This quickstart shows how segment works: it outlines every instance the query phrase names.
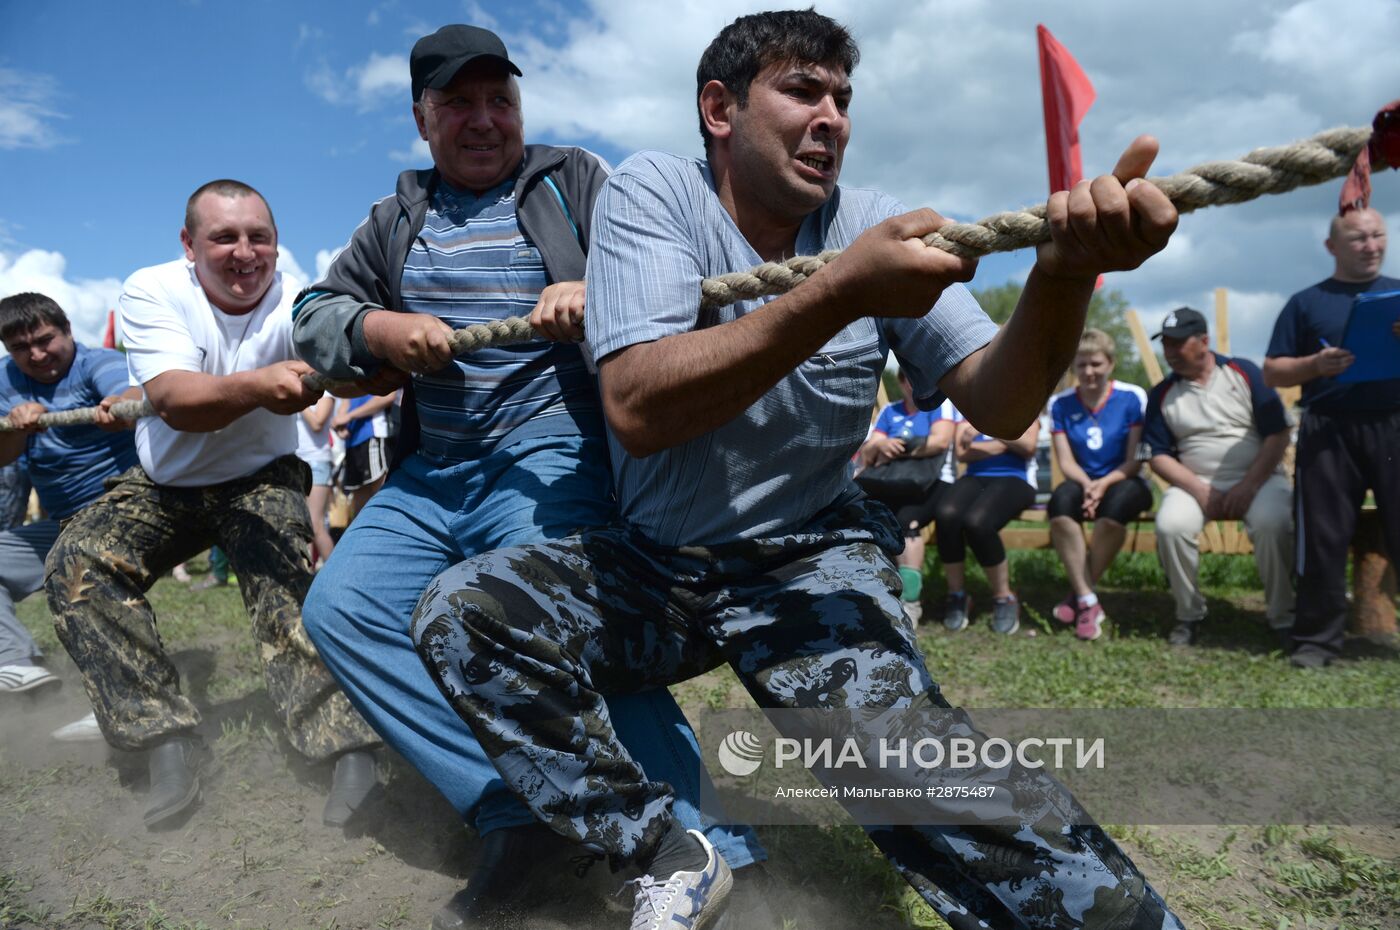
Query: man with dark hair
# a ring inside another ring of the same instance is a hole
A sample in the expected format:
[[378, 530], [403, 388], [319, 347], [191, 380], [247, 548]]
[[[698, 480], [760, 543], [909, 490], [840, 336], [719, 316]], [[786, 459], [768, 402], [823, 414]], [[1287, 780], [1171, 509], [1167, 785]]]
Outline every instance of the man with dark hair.
[[[561, 858], [578, 852], [535, 823], [530, 811], [512, 797], [474, 736], [445, 700], [415, 652], [407, 624], [414, 606], [437, 571], [472, 554], [559, 536], [616, 519], [597, 387], [575, 343], [581, 334], [584, 265], [595, 217], [592, 203], [608, 171], [600, 159], [583, 149], [525, 144], [517, 66], [496, 34], [475, 27], [451, 24], [418, 41], [410, 58], [414, 116], [435, 167], [401, 174], [395, 196], [380, 200], [320, 281], [297, 303], [297, 349], [320, 370], [345, 379], [413, 373], [404, 395], [399, 464], [355, 519], [314, 582], [303, 612], [308, 633], [365, 718], [483, 834], [483, 852], [466, 888], [435, 916], [440, 930], [529, 905], [528, 871], [557, 882]], [[697, 806], [703, 770], [694, 734], [665, 688], [614, 699], [614, 719], [651, 774], [674, 785], [681, 799], [676, 813], [687, 826], [703, 827]], [[532, 342], [453, 359], [446, 340], [453, 327], [530, 313], [540, 337]], [[710, 825], [706, 831], [737, 867], [765, 856], [751, 831]]]
[[[0, 465], [18, 462], [37, 492], [48, 518], [0, 530], [0, 695], [58, 685], [60, 680], [36, 661], [42, 652], [15, 615], [14, 604], [43, 587], [45, 559], [59, 533], [60, 525], [103, 493], [103, 482], [135, 464], [136, 456], [130, 430], [132, 423], [111, 417], [110, 404], [126, 398], [140, 399], [141, 389], [128, 387], [125, 361], [118, 351], [83, 347], [74, 341], [67, 316], [56, 302], [40, 293], [20, 293], [0, 300], [0, 338], [10, 356], [0, 368], [0, 415], [8, 418], [13, 431], [0, 433]], [[37, 424], [44, 413], [98, 406], [95, 425], [45, 429]]]
[[1292, 494], [1280, 464], [1290, 439], [1282, 402], [1251, 361], [1219, 355], [1211, 350], [1206, 318], [1191, 307], [1178, 308], [1167, 315], [1158, 334], [1171, 374], [1149, 391], [1142, 438], [1152, 452], [1151, 469], [1171, 486], [1164, 492], [1155, 520], [1158, 553], [1175, 602], [1176, 622], [1167, 639], [1174, 647], [1194, 644], [1207, 604], [1198, 584], [1199, 536], [1207, 520], [1242, 520], [1252, 544], [1255, 562], [1265, 589], [1267, 621], [1275, 636], [1286, 638], [1294, 620]]
[[375, 784], [372, 748], [379, 742], [340, 692], [301, 630], [300, 607], [311, 580], [307, 466], [296, 458], [297, 434], [292, 417], [321, 396], [301, 381], [310, 368], [292, 356], [290, 294], [277, 267], [277, 232], [263, 197], [245, 184], [224, 181], [203, 187], [190, 206], [193, 223], [180, 230], [185, 259], [138, 270], [126, 282], [119, 302], [131, 382], [142, 385], [158, 416], [139, 420], [135, 434], [139, 465], [126, 470], [105, 494], [66, 525], [49, 557], [46, 589], [60, 638], [79, 668], [106, 740], [118, 749], [149, 752], [150, 786], [147, 827], [168, 826], [197, 799], [198, 709], [180, 690], [178, 673], [160, 643], [146, 590], [175, 565], [216, 543], [224, 549], [237, 576], [265, 670], [267, 690], [295, 748], [313, 762], [337, 760], [324, 819], [344, 822]]
[[[1051, 241], [1041, 246], [1014, 317], [999, 332], [958, 282], [970, 279], [976, 265], [915, 241], [946, 222], [930, 209], [910, 213], [880, 193], [836, 186], [850, 129], [852, 46], [842, 27], [811, 10], [745, 16], [720, 33], [702, 60], [697, 101], [710, 148], [704, 161], [644, 152], [629, 159], [602, 187], [589, 262], [587, 347], [597, 361], [623, 523], [554, 542], [506, 549], [468, 560], [438, 576], [414, 613], [419, 652], [514, 788], [553, 829], [646, 873], [637, 882], [632, 927], [665, 930], [709, 925], [724, 908], [729, 870], [704, 838], [676, 827], [669, 811], [671, 791], [638, 766], [615, 738], [602, 694], [672, 683], [727, 661], [763, 708], [944, 711], [947, 707], [901, 612], [895, 559], [903, 545], [889, 509], [865, 499], [850, 479], [850, 458], [865, 436], [888, 346], [894, 349], [922, 408], [933, 408], [947, 395], [980, 429], [1015, 438], [1035, 418], [1075, 350], [1097, 274], [1136, 266], [1166, 244], [1177, 213], [1159, 189], [1140, 183], [1156, 144], [1141, 138], [1124, 154], [1115, 172], [1050, 198]], [[1123, 854], [1053, 779], [1016, 769], [1017, 793], [938, 826], [868, 827], [871, 837], [933, 908], [955, 927], [1179, 927], [1179, 923]], [[844, 253], [786, 295], [702, 309], [701, 279], [783, 257], [844, 247]], [[710, 75], [708, 62], [734, 62], [735, 88]], [[952, 732], [980, 739], [960, 713], [948, 712]], [[890, 776], [921, 792], [924, 782], [907, 770]], [[814, 41], [817, 53], [790, 49]]]
[[[1353, 304], [1359, 295], [1400, 291], [1400, 280], [1380, 274], [1388, 242], [1384, 217], [1373, 208], [1350, 209], [1332, 219], [1325, 245], [1335, 260], [1333, 276], [1293, 295], [1279, 314], [1262, 368], [1265, 381], [1275, 387], [1302, 385], [1301, 405], [1305, 409], [1299, 429], [1295, 476], [1295, 505], [1298, 539], [1297, 566], [1297, 617], [1287, 649], [1291, 663], [1300, 668], [1323, 668], [1341, 654], [1347, 617], [1346, 574], [1349, 547], [1368, 488], [1374, 495], [1386, 548], [1393, 563], [1400, 559], [1400, 378], [1360, 382], [1338, 381], [1355, 359], [1342, 345]], [[1391, 332], [1400, 341], [1399, 320]], [[1392, 343], [1391, 352], [1400, 352], [1400, 344]]]

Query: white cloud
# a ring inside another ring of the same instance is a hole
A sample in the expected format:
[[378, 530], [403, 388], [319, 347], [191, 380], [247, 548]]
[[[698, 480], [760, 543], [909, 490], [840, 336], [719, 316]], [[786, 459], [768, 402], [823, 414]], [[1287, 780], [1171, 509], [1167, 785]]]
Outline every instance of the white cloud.
[[1400, 5], [1391, 0], [1349, 0], [1344, 4], [1333, 0], [1305, 0], [1277, 11], [1267, 28], [1239, 33], [1232, 42], [1233, 53], [1255, 57], [1307, 79], [1317, 95], [1376, 107], [1392, 98], [1400, 84], [1400, 57], [1395, 54], [1395, 38], [1400, 35]]
[[277, 269], [284, 274], [284, 286], [294, 291], [299, 291], [311, 282], [309, 277], [299, 264], [290, 249], [283, 245], [278, 245]]
[[312, 91], [331, 104], [353, 106], [363, 112], [394, 101], [404, 104], [408, 101], [411, 83], [407, 56], [403, 54], [382, 54], [375, 52], [365, 62], [348, 68], [338, 73], [324, 63], [307, 76], [307, 84]]
[[57, 95], [55, 83], [50, 76], [4, 68], [0, 68], [0, 149], [37, 148], [48, 148], [66, 141], [53, 127], [52, 122], [65, 116], [52, 108], [52, 101]]
[[432, 158], [428, 143], [420, 138], [413, 140], [408, 149], [401, 149], [391, 150], [388, 154], [389, 159], [402, 164], [423, 166], [431, 164]]
[[323, 280], [331, 264], [344, 248], [343, 246], [334, 250], [318, 250], [315, 257], [316, 269], [316, 281]]
[[59, 252], [31, 249], [21, 252], [0, 251], [0, 297], [23, 292], [42, 293], [57, 302], [64, 310], [72, 325], [74, 334], [78, 341], [91, 345], [100, 345], [105, 329], [108, 310], [116, 308], [122, 282], [114, 278], [94, 279], [72, 279], [68, 277], [65, 257]]
[[[1043, 21], [1081, 63], [1099, 95], [1081, 128], [1085, 172], [1110, 171], [1123, 148], [1140, 132], [1156, 134], [1163, 148], [1153, 174], [1173, 173], [1201, 161], [1234, 158], [1256, 147], [1281, 145], [1338, 125], [1366, 125], [1400, 86], [1400, 59], [1386, 44], [1400, 32], [1400, 5], [1393, 0], [1263, 0], [1250, 4], [1181, 0], [1168, 12], [1110, 0], [1048, 5], [1028, 0], [828, 0], [821, 9], [851, 27], [863, 56], [854, 77], [853, 132], [842, 182], [885, 190], [912, 206], [931, 206], [948, 216], [967, 220], [1045, 200], [1047, 183], [1035, 29]], [[663, 5], [638, 0], [588, 0], [502, 36], [526, 75], [521, 81], [527, 138], [632, 151], [645, 148], [700, 154], [694, 104], [695, 66], [707, 42], [727, 23], [754, 8], [750, 0], [684, 0]], [[1340, 188], [1340, 180], [1319, 187], [1185, 216], [1171, 248], [1136, 271], [1108, 277], [1136, 307], [1166, 309], [1207, 299], [1216, 286], [1239, 296], [1235, 349], [1261, 352], [1281, 297], [1327, 276], [1332, 264], [1321, 243]], [[1388, 173], [1373, 179], [1376, 208], [1400, 218], [1400, 174]], [[429, 154], [421, 141], [390, 154], [398, 162], [425, 164]], [[366, 83], [378, 54], [348, 72], [347, 86]], [[1023, 268], [1032, 253], [994, 264], [1003, 276]], [[1400, 271], [1400, 243], [1392, 250], [1386, 273]], [[978, 285], [995, 285], [1005, 278], [989, 277]], [[400, 88], [409, 80], [403, 63]]]

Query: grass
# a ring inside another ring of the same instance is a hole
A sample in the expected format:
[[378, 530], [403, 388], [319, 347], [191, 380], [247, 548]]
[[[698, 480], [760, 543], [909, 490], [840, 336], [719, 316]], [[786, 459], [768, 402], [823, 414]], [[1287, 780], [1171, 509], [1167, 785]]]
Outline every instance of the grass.
[[[64, 820], [50, 848], [0, 856], [0, 928], [197, 930], [202, 927], [409, 927], [423, 924], [444, 895], [422, 891], [424, 882], [456, 883], [447, 860], [415, 862], [402, 847], [388, 852], [376, 841], [305, 853], [300, 843], [311, 826], [269, 785], [297, 764], [265, 708], [261, 669], [236, 587], [196, 593], [165, 580], [152, 593], [162, 639], [188, 669], [184, 688], [217, 719], [211, 739], [223, 797], [261, 806], [268, 817], [250, 827], [234, 809], [221, 816], [208, 809], [203, 829], [223, 828], [229, 838], [207, 857], [178, 835], [119, 883], [100, 870], [127, 847]], [[1082, 644], [1050, 617], [1050, 608], [1066, 594], [1059, 563], [1049, 550], [1011, 553], [1012, 581], [1023, 603], [1025, 628], [1037, 635], [997, 636], [987, 628], [988, 589], [979, 569], [969, 566], [969, 588], [979, 611], [968, 631], [947, 635], [937, 621], [944, 590], [936, 557], [930, 554], [920, 643], [935, 677], [953, 702], [972, 707], [1102, 708], [1107, 707], [1400, 708], [1400, 662], [1377, 651], [1319, 673], [1299, 672], [1283, 662], [1264, 626], [1257, 574], [1250, 558], [1206, 554], [1201, 571], [1210, 611], [1197, 648], [1172, 651], [1163, 640], [1174, 615], [1164, 576], [1152, 554], [1124, 554], [1104, 578], [1100, 591], [1112, 622], [1100, 641]], [[1189, 926], [1218, 930], [1396, 930], [1400, 923], [1400, 828], [1228, 825], [1195, 828], [1125, 825], [1109, 827]], [[943, 927], [855, 827], [760, 827], [777, 875], [839, 914], [855, 915], [840, 925]], [[129, 796], [105, 767], [25, 766], [0, 750], [0, 832], [39, 816], [71, 816], [57, 809], [83, 791], [121, 799]], [[693, 712], [748, 706], [748, 696], [726, 668], [674, 688], [684, 707]], [[20, 604], [20, 615], [47, 651], [61, 654], [41, 597]], [[182, 911], [180, 876], [198, 867], [215, 904], [203, 912]], [[378, 895], [372, 910], [359, 910], [350, 882], [366, 875], [389, 876], [394, 891]], [[789, 916], [785, 928], [804, 926]]]

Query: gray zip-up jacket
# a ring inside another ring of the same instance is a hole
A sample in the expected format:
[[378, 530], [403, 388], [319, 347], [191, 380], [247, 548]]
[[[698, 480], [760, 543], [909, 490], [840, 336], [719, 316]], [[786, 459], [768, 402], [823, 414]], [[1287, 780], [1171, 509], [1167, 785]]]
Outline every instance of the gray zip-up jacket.
[[[327, 271], [326, 278], [300, 294], [294, 308], [294, 342], [298, 355], [314, 368], [336, 379], [353, 379], [368, 376], [382, 363], [369, 352], [364, 340], [364, 316], [373, 309], [401, 310], [400, 287], [403, 267], [413, 243], [423, 225], [431, 196], [441, 177], [435, 169], [404, 171], [399, 177], [395, 195], [379, 200]], [[517, 219], [522, 230], [540, 251], [550, 282], [583, 280], [591, 228], [592, 206], [609, 170], [597, 156], [580, 148], [528, 145], [515, 188]]]
[[[433, 192], [441, 177], [436, 169], [404, 171], [399, 177], [395, 194], [378, 201], [327, 270], [326, 278], [299, 294], [293, 310], [293, 340], [298, 355], [315, 369], [337, 379], [358, 379], [371, 374], [383, 363], [368, 350], [363, 331], [365, 314], [378, 309], [401, 311], [401, 281], [404, 264], [424, 221]], [[609, 171], [603, 160], [581, 148], [528, 145], [515, 187], [517, 220], [523, 232], [540, 251], [550, 283], [584, 279], [593, 205]], [[395, 465], [417, 446], [418, 426], [411, 382], [404, 393], [400, 431], [395, 447]]]

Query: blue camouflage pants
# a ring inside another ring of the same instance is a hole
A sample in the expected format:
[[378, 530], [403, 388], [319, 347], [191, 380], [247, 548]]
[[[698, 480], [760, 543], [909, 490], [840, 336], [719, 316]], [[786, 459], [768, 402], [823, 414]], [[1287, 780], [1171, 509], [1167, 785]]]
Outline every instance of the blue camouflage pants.
[[[670, 789], [647, 779], [617, 740], [602, 696], [681, 681], [728, 661], [761, 708], [947, 707], [901, 617], [899, 578], [891, 557], [903, 546], [893, 519], [882, 505], [859, 501], [821, 513], [796, 533], [709, 547], [661, 547], [623, 526], [591, 531], [559, 541], [501, 550], [467, 560], [438, 575], [414, 611], [413, 634], [421, 656], [511, 788], [554, 830], [622, 862], [649, 851], [669, 825]], [[1039, 772], [1021, 772], [1010, 815], [951, 826], [867, 826], [871, 838], [924, 899], [955, 928], [1180, 928], [1179, 922], [1128, 859], [1057, 781]]]

